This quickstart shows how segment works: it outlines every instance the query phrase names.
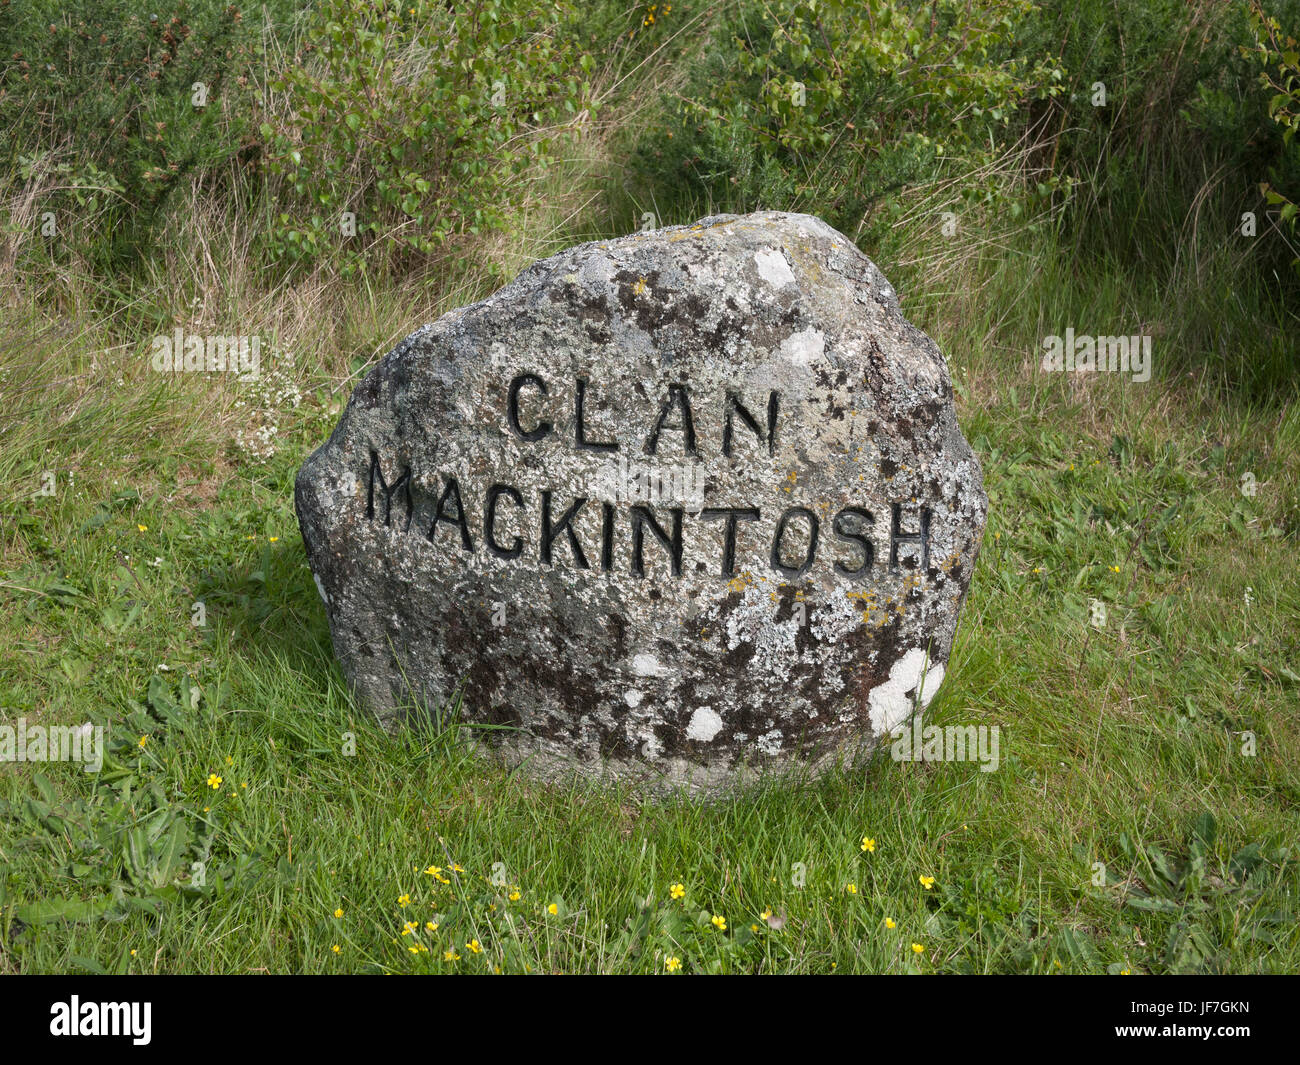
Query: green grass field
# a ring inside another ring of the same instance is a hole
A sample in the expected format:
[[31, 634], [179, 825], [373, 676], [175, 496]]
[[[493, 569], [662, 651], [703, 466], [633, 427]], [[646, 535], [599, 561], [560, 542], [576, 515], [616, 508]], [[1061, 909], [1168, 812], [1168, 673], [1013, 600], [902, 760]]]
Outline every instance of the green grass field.
[[[1240, 198], [1228, 182], [1175, 175], [1156, 197], [1122, 183], [1079, 213], [968, 210], [954, 238], [926, 219], [944, 194], [940, 179], [913, 183], [897, 220], [858, 242], [898, 288], [904, 311], [949, 358], [962, 428], [984, 464], [990, 521], [946, 678], [928, 721], [1000, 727], [1000, 764], [893, 762], [887, 753], [816, 781], [778, 780], [715, 803], [655, 800], [591, 785], [544, 786], [470, 753], [451, 705], [429, 732], [383, 733], [349, 697], [292, 511], [292, 480], [367, 368], [416, 326], [492, 290], [524, 264], [578, 240], [627, 232], [649, 193], [625, 179], [623, 138], [654, 123], [645, 96], [681, 89], [690, 51], [611, 81], [600, 131], [539, 181], [505, 233], [481, 237], [447, 267], [371, 279], [312, 272], [269, 284], [250, 267], [249, 234], [204, 200], [128, 281], [71, 258], [6, 276], [0, 315], [0, 723], [106, 725], [106, 762], [97, 774], [69, 762], [0, 763], [0, 972], [1056, 973], [1293, 972], [1300, 970], [1300, 579], [1300, 427], [1296, 282], [1259, 274], [1236, 227]], [[149, 366], [149, 339], [173, 321], [202, 332], [258, 332], [266, 342], [256, 385], [217, 375], [158, 375]], [[1041, 339], [1066, 330], [1153, 336], [1153, 378], [1043, 373]], [[659, 186], [652, 205], [664, 225], [761, 204], [720, 202], [705, 189]], [[10, 230], [30, 218], [12, 184], [5, 210]], [[826, 196], [852, 172], [817, 173]]]

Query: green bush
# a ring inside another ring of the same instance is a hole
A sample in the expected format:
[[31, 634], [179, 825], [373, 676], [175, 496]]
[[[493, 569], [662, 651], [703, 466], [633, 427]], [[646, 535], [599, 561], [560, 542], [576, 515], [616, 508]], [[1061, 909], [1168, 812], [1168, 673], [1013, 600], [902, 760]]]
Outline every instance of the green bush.
[[[1278, 20], [1266, 14], [1258, 2], [1251, 5], [1250, 20], [1255, 39], [1253, 46], [1242, 46], [1242, 53], [1256, 57], [1262, 69], [1258, 77], [1259, 83], [1268, 95], [1268, 115], [1280, 129], [1283, 144], [1291, 149], [1292, 160], [1300, 154], [1300, 148], [1293, 139], [1300, 130], [1300, 44], [1294, 36], [1284, 33]], [[1262, 183], [1260, 191], [1269, 205], [1278, 209], [1279, 222], [1295, 235], [1300, 207], [1274, 184], [1284, 181], [1279, 175], [1280, 167], [1274, 166], [1269, 169], [1270, 180]], [[1300, 255], [1291, 263], [1300, 270]]]
[[[77, 220], [62, 226], [63, 236], [103, 266], [130, 262], [147, 247], [172, 190], [213, 174], [245, 148], [247, 106], [223, 107], [223, 97], [247, 87], [258, 58], [262, 3], [231, 4], [214, 0], [162, 0], [145, 13], [131, 0], [0, 0], [0, 121], [9, 134], [0, 180], [41, 186], [41, 207]], [[288, 8], [288, 0], [268, 4], [270, 11]]]
[[[535, 180], [556, 158], [566, 140], [581, 129], [581, 115], [594, 107], [588, 76], [595, 64], [563, 31], [577, 23], [577, 9], [568, 1], [544, 6], [530, 0], [485, 0], [456, 6], [412, 0], [324, 0], [303, 55], [276, 78], [272, 88], [282, 96], [260, 126], [272, 172], [284, 180], [280, 209], [270, 235], [273, 255], [306, 264], [333, 258], [348, 273], [364, 262], [403, 263], [438, 250], [458, 236], [498, 229], [525, 195], [524, 179]], [[356, 219], [354, 241], [344, 213]]]
[[[1153, 244], [1173, 248], [1189, 214], [1210, 199], [1226, 233], [1243, 211], [1257, 208], [1255, 189], [1261, 173], [1273, 173], [1278, 184], [1289, 188], [1300, 176], [1300, 155], [1271, 120], [1252, 54], [1265, 58], [1247, 6], [1208, 0], [1131, 0], [1118, 6], [1107, 0], [1081, 0], [1077, 3], [1046, 7], [1034, 21], [1026, 45], [1058, 50], [1066, 69], [1069, 92], [1026, 116], [1029, 128], [1052, 143], [1050, 165], [1057, 174], [1087, 187], [1072, 203], [1067, 220], [1084, 253], [1098, 242], [1087, 238], [1097, 226], [1106, 229], [1105, 254], [1137, 268], [1151, 269]], [[1269, 0], [1270, 7], [1293, 25], [1300, 12], [1298, 0]], [[1272, 271], [1271, 248], [1255, 256], [1265, 277]]]
[[665, 135], [642, 148], [642, 167], [660, 188], [684, 181], [687, 194], [727, 210], [773, 207], [810, 210], [851, 232], [867, 212], [903, 188], [944, 175], [957, 175], [964, 194], [995, 200], [1008, 190], [987, 167], [1002, 131], [1025, 101], [1062, 92], [1062, 70], [1047, 52], [1030, 59], [1015, 48], [1024, 25], [1037, 8], [1024, 0], [897, 0], [784, 2], [736, 9], [717, 34], [713, 55], [688, 90], [678, 116]]

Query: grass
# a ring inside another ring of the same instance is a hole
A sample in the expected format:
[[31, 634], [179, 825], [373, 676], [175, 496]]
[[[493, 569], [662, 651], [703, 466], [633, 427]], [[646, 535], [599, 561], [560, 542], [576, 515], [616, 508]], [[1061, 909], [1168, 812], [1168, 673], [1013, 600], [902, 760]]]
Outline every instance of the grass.
[[[1006, 355], [989, 319], [973, 315], [935, 333], [952, 360], [964, 429], [985, 462], [991, 521], [947, 681], [932, 710], [934, 722], [1000, 726], [1002, 767], [877, 761], [818, 781], [766, 787], [714, 806], [644, 803], [622, 792], [540, 786], [468, 754], [453, 722], [427, 735], [385, 736], [349, 701], [291, 512], [290, 482], [303, 455], [329, 431], [338, 391], [308, 388], [298, 409], [279, 412], [276, 454], [261, 462], [218, 440], [236, 384], [151, 383], [136, 352], [95, 350], [95, 334], [39, 341], [9, 362], [47, 375], [6, 447], [16, 498], [7, 504], [2, 666], [9, 717], [111, 724], [109, 770], [96, 776], [50, 763], [46, 798], [31, 765], [3, 766], [4, 965], [11, 970], [252, 971], [422, 970], [659, 971], [674, 956], [689, 970], [829, 971], [1286, 970], [1297, 966], [1294, 857], [1297, 654], [1294, 535], [1281, 535], [1295, 509], [1300, 411], [1233, 411], [1191, 377], [1149, 383], [1047, 376]], [[1189, 896], [1163, 881], [1146, 848], [1190, 862], [1189, 833], [1203, 810], [1220, 824], [1201, 887]], [[1044, 305], [1059, 289], [1021, 294], [1020, 329], [1068, 311]], [[1233, 855], [1256, 843], [1263, 857], [1245, 880], [1226, 871]], [[1020, 284], [996, 264], [982, 306], [1002, 306], [1000, 287]], [[73, 921], [52, 900], [98, 900], [102, 911]], [[175, 821], [186, 842], [169, 870], [164, 844]], [[406, 920], [437, 920], [438, 932], [401, 935]], [[44, 468], [56, 471], [55, 495], [34, 497]], [[1090, 626], [1089, 600], [1107, 603], [1106, 627]], [[1169, 902], [1168, 911], [1132, 908], [1145, 893]], [[445, 886], [419, 869], [462, 867]], [[131, 828], [159, 836], [132, 851]], [[1095, 861], [1106, 864], [1106, 886], [1093, 887]], [[1255, 734], [1256, 756], [1242, 755], [1244, 732]], [[1240, 490], [1244, 472], [1257, 478], [1253, 498]], [[727, 934], [694, 918], [726, 917]]]
[[[292, 478], [307, 453], [325, 439], [359, 373], [417, 324], [492, 290], [498, 274], [583, 237], [620, 231], [599, 137], [502, 241], [481, 248], [482, 269], [374, 286], [312, 278], [268, 291], [256, 284], [218, 220], [175, 243], [175, 260], [129, 292], [103, 291], [88, 274], [7, 286], [1, 335], [0, 702], [4, 722], [109, 725], [105, 768], [0, 763], [0, 972], [668, 972], [830, 972], [1287, 972], [1300, 968], [1296, 836], [1300, 734], [1300, 583], [1294, 578], [1300, 485], [1300, 406], [1283, 364], [1294, 357], [1294, 322], [1244, 277], [1238, 251], [1189, 236], [1176, 243], [1134, 204], [1130, 231], [1075, 234], [1053, 220], [966, 219], [955, 243], [922, 224], [904, 225], [870, 253], [900, 290], [905, 312], [948, 354], [963, 430], [984, 463], [990, 522], [933, 723], [1000, 727], [1000, 766], [877, 759], [813, 781], [772, 782], [713, 804], [643, 800], [619, 789], [539, 784], [474, 755], [452, 705], [427, 730], [385, 735], [348, 696], [292, 513]], [[149, 337], [176, 315], [200, 332], [260, 331], [267, 342], [261, 386], [201, 374], [164, 378], [148, 369]], [[1150, 332], [1156, 340], [1153, 380], [1042, 373], [1040, 338], [1072, 326], [1081, 333]], [[1107, 240], [1146, 251], [1137, 260], [1088, 252]], [[1208, 197], [1199, 225], [1219, 213], [1230, 230], [1231, 204]]]

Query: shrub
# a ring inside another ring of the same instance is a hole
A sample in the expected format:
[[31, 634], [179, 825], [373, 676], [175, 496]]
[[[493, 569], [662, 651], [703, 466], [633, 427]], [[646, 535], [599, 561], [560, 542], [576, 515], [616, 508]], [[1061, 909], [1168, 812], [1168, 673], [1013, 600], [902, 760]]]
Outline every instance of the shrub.
[[[767, 205], [812, 210], [850, 232], [867, 211], [909, 185], [946, 173], [970, 175], [989, 162], [993, 152], [992, 133], [1006, 126], [1026, 99], [1052, 96], [1062, 90], [1062, 71], [1048, 54], [1029, 59], [1014, 48], [1024, 20], [1037, 9], [1023, 0], [943, 0], [922, 4], [900, 0], [781, 2], [764, 5], [758, 22], [740, 10], [726, 23], [713, 57], [686, 96], [674, 129], [641, 156], [646, 168], [663, 185], [672, 179], [664, 170], [673, 170], [717, 206], [741, 210]], [[986, 173], [965, 182], [965, 194], [995, 199], [1005, 190]]]
[[498, 229], [523, 196], [524, 181], [545, 171], [594, 105], [587, 76], [595, 63], [561, 31], [577, 22], [576, 8], [567, 1], [545, 6], [526, 0], [485, 0], [456, 6], [413, 0], [323, 0], [308, 48], [272, 82], [280, 98], [260, 126], [272, 172], [283, 180], [282, 205], [270, 234], [272, 254], [305, 264], [335, 258], [346, 273], [367, 262], [398, 264], [439, 250], [459, 236]]
[[211, 0], [162, 0], [142, 15], [134, 0], [0, 0], [0, 122], [8, 132], [7, 165], [0, 169], [0, 177], [38, 191], [42, 208], [77, 218], [76, 225], [62, 225], [63, 236], [107, 267], [129, 261], [147, 245], [170, 193], [179, 186], [211, 174], [242, 151], [247, 107], [223, 108], [223, 95], [239, 90], [256, 64], [260, 18], [245, 20], [241, 6], [257, 13], [262, 4], [237, 5]]
[[[1258, 81], [1269, 95], [1268, 116], [1280, 127], [1283, 145], [1291, 147], [1293, 157], [1300, 155], [1293, 138], [1300, 129], [1300, 43], [1292, 36], [1283, 32], [1277, 19], [1266, 14], [1258, 2], [1251, 4], [1250, 20], [1255, 39], [1253, 46], [1242, 46], [1243, 54], [1254, 55], [1262, 68]], [[1295, 235], [1300, 207], [1277, 187], [1279, 166], [1269, 169], [1272, 180], [1261, 183], [1260, 190], [1269, 206], [1278, 208], [1279, 222]], [[1300, 255], [1293, 260], [1292, 266], [1300, 270]]]

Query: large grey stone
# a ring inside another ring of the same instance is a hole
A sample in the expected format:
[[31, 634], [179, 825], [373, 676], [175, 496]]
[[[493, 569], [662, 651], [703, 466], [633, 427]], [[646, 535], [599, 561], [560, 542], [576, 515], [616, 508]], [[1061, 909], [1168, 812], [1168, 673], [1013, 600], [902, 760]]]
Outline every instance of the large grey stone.
[[935, 344], [903, 318], [892, 286], [849, 240], [812, 216], [766, 213], [722, 217], [574, 248], [531, 266], [498, 293], [420, 328], [380, 361], [354, 393], [330, 440], [306, 460], [296, 482], [296, 504], [310, 563], [326, 605], [335, 650], [358, 697], [391, 726], [411, 702], [445, 705], [461, 689], [465, 721], [503, 727], [475, 733], [482, 743], [540, 775], [610, 773], [648, 784], [713, 790], [764, 768], [817, 767], [872, 747], [931, 699], [942, 679], [983, 530], [987, 505], [979, 463], [958, 429], [946, 364]]

